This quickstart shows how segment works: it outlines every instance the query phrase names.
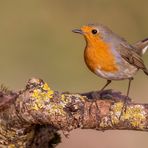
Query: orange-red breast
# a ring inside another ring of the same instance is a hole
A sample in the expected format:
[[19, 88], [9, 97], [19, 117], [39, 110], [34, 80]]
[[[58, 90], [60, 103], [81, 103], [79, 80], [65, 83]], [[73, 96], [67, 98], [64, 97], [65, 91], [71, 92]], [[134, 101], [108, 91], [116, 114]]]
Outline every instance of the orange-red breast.
[[129, 82], [127, 94], [128, 97], [131, 81], [138, 70], [143, 70], [144, 73], [148, 75], [148, 70], [144, 64], [144, 63], [141, 57], [145, 52], [148, 47], [148, 38], [138, 42], [133, 45], [130, 45], [126, 40], [114, 33], [107, 27], [101, 24], [90, 24], [85, 26], [84, 26], [79, 29], [74, 29], [73, 32], [82, 34], [84, 37], [86, 41], [86, 45], [84, 53], [84, 56], [85, 62], [89, 69], [98, 76], [103, 77], [101, 78], [107, 79], [107, 83], [105, 85], [101, 90], [102, 91], [107, 85], [111, 83], [112, 80], [120, 80], [129, 79]]

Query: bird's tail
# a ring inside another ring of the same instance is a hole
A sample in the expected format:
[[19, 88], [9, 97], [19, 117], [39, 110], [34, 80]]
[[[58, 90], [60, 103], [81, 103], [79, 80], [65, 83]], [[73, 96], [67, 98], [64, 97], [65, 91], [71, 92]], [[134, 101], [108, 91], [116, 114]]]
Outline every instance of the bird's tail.
[[137, 42], [134, 44], [132, 45], [137, 48], [135, 48], [137, 52], [138, 53], [141, 55], [142, 55], [147, 51], [148, 47], [148, 38], [146, 38], [142, 40]]

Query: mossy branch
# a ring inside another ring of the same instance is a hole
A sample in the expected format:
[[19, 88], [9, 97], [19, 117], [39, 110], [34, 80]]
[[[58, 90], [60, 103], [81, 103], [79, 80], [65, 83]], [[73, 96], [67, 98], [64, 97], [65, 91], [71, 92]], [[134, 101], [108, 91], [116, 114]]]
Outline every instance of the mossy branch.
[[[121, 116], [121, 113], [123, 110], [124, 101], [126, 97], [119, 92], [115, 92], [111, 90], [104, 91], [100, 94], [97, 92], [91, 92], [79, 94], [61, 93], [57, 91], [53, 91], [43, 80], [39, 79], [31, 78], [28, 82], [25, 89], [21, 91], [17, 92], [8, 91], [5, 89], [1, 89], [0, 96], [0, 146], [7, 147], [54, 147], [60, 140], [59, 135], [56, 132], [61, 129], [66, 136], [71, 130], [78, 128], [87, 129], [94, 129], [103, 131], [106, 130], [124, 130], [133, 130], [148, 131], [148, 104], [143, 104], [133, 103], [129, 98], [127, 105], [126, 110]], [[55, 142], [57, 139], [59, 140]]]

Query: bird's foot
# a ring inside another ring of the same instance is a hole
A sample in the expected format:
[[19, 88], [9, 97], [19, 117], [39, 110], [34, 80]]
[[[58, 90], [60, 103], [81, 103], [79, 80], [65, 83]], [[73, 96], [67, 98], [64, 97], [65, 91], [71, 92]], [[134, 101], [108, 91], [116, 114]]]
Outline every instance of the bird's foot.
[[127, 108], [129, 101], [130, 98], [127, 96], [124, 101], [123, 104], [123, 105], [120, 116], [119, 117], [119, 121], [125, 112], [126, 114]]
[[101, 91], [103, 90], [97, 91], [95, 91], [91, 93], [91, 99], [94, 100], [95, 99], [96, 100], [100, 99], [98, 100], [102, 99], [100, 100], [108, 99], [112, 99], [113, 98], [112, 91], [110, 88], [109, 90], [105, 90]]

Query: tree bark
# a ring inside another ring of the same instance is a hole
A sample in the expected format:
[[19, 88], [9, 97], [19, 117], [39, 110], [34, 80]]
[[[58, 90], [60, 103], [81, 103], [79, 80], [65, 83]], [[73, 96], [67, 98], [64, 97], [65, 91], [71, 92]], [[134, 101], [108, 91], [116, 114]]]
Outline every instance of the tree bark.
[[[8, 91], [6, 88], [2, 87], [0, 93], [0, 147], [33, 147], [38, 148], [42, 147], [46, 148], [51, 147], [55, 147], [60, 141], [60, 135], [56, 132], [61, 129], [67, 137], [70, 131], [77, 128], [88, 129], [93, 129], [102, 131], [107, 130], [131, 130], [148, 131], [148, 104], [141, 104], [132, 102], [131, 99], [127, 98], [119, 92], [115, 92], [111, 90], [106, 90], [102, 92], [98, 92], [78, 93], [74, 94], [67, 92], [60, 93], [60, 92], [52, 90], [43, 80], [39, 79], [31, 78], [28, 82], [25, 89], [17, 92]], [[126, 98], [126, 104], [124, 103]]]

